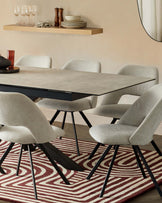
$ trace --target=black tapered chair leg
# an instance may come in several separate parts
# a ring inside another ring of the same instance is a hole
[[[135,157],[136,157],[137,163],[140,168],[141,172],[143,176],[143,178],[146,178],[146,174],[145,173],[142,165],[139,157],[136,149],[133,145],[132,147],[134,151]]]
[[[36,146],[34,144],[30,144],[30,149],[31,151],[35,151]],[[24,151],[28,151],[28,148],[26,144],[23,144],[23,149]]]
[[[57,165],[54,160],[52,160],[49,154],[43,145],[44,144],[37,144],[39,148],[43,151],[51,163],[57,171],[63,180],[66,184],[70,185],[69,181],[68,181],[60,169]]]
[[[118,119],[117,118],[113,118],[110,124],[115,124]],[[115,145],[114,148],[115,150]]]
[[[115,124],[118,119],[119,118],[113,118],[110,124]]]
[[[115,151],[112,159],[110,164],[106,178],[104,182],[104,184],[101,191],[100,197],[102,197],[104,193],[108,180],[113,166],[115,160],[119,147],[119,145],[116,145],[115,147]]]
[[[116,145],[115,147],[115,151],[112,159],[110,164],[108,172],[107,173],[107,177],[106,175],[105,181],[102,188],[101,192],[100,197],[103,197],[103,193],[104,194],[107,182],[109,179],[111,171],[112,168],[117,154],[118,153],[119,145]]]
[[[60,113],[60,109],[59,111],[58,109],[50,121],[50,124],[54,124],[53,123],[59,114]]]
[[[21,160],[23,148],[23,145],[21,145],[21,149],[20,150],[18,162],[16,175],[18,176],[19,172],[19,171]]]
[[[64,129],[65,123],[67,112],[65,110],[64,115],[62,125],[62,127],[60,128]]]
[[[11,142],[9,146],[3,155],[0,160],[0,164],[1,166],[3,162],[11,150],[15,143]]]
[[[63,120],[61,128],[64,129],[65,123],[67,112],[65,110]],[[61,139],[62,139],[62,136],[58,137]]]
[[[77,135],[75,123],[74,116],[73,112],[71,112],[71,114],[73,126],[75,138],[76,143],[76,147],[78,156],[80,155],[79,148],[78,140]]]
[[[159,155],[160,156],[162,156],[162,152],[161,151],[158,147],[156,143],[152,140],[151,143],[152,144],[154,148],[157,152]]]
[[[94,155],[98,149],[100,147],[101,143],[97,143],[95,147],[89,156],[88,159],[91,159]]]
[[[85,121],[89,128],[93,127],[92,126],[92,125],[88,119],[82,111],[79,111],[79,112],[83,119]]]
[[[146,168],[155,186],[160,196],[162,197],[162,192],[153,174],[145,159],[139,147],[137,146],[134,147],[137,149],[137,150]]]
[[[100,146],[101,145],[103,144],[97,143],[95,147],[92,151],[88,158],[89,159],[91,159],[94,155]],[[113,118],[113,121],[112,119],[111,124],[115,124],[115,123],[118,119],[117,118]]]
[[[97,169],[100,164],[103,160],[112,147],[112,145],[109,145],[104,152],[96,164],[87,177],[87,179],[90,179],[94,173]]]
[[[35,179],[34,170],[33,165],[32,156],[31,152],[30,145],[28,145],[29,157],[30,158],[31,170],[32,175],[33,185],[35,197],[35,199],[39,199],[37,197],[37,193]]]

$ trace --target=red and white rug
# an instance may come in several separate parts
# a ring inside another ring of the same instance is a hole
[[[39,150],[33,151],[33,160],[35,171],[37,191],[39,200],[34,199],[33,185],[30,168],[30,164],[27,151],[23,153],[19,176],[15,176],[19,151],[19,145],[16,145],[10,153],[8,157],[4,162],[2,167],[8,173],[4,175],[0,174],[0,199],[8,200],[12,202],[33,203],[84,203],[119,203],[124,202],[131,198],[136,196],[154,187],[150,178],[143,179],[140,170],[137,166],[132,149],[121,147],[120,148],[108,183],[103,198],[98,198],[108,169],[109,161],[112,159],[113,149],[112,149],[96,172],[90,180],[85,179],[102,153],[105,147],[101,147],[92,160],[88,160],[88,155],[95,145],[95,143],[79,141],[81,155],[77,156],[75,149],[75,140],[63,138],[63,140],[57,139],[53,144],[78,163],[84,166],[86,170],[82,172],[73,171],[67,170],[60,166],[71,184],[69,185],[64,184],[64,183],[60,177],[53,168],[43,153]],[[155,176],[159,183],[162,183],[162,158],[154,151],[143,151],[146,158]],[[2,142],[1,145],[1,150],[0,157],[7,147],[8,143]]]

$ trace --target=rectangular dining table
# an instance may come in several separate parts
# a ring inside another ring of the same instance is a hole
[[[149,78],[139,77],[124,75],[101,73],[83,72],[79,71],[63,70],[52,69],[42,68],[29,68],[21,68],[19,73],[7,74],[0,74],[0,91],[19,92],[32,97],[50,98],[66,100],[72,101],[78,99],[89,96],[98,96],[102,95],[125,88],[141,84],[156,79],[154,78]]]
[[[20,72],[11,74],[0,74],[0,91],[13,92],[17,92],[22,93],[26,95],[31,98],[35,97],[59,99],[64,100],[72,101],[86,97],[91,96],[98,96],[123,89],[155,80],[155,78],[149,78],[130,76],[114,74],[102,73],[83,72],[79,71],[63,70],[53,69],[24,67],[20,69]],[[49,143],[45,143],[44,148],[49,152],[50,156],[49,158],[56,161],[68,169],[75,170],[83,170],[83,168],[78,165],[54,146]]]

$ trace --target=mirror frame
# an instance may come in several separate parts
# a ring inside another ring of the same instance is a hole
[[[148,37],[157,42],[162,42],[162,39],[161,41],[154,38],[149,34],[144,25],[140,14],[140,10],[138,0],[136,0],[137,7],[138,11],[138,13],[140,20],[142,26],[144,30]],[[162,0],[161,0],[161,1],[162,1]]]

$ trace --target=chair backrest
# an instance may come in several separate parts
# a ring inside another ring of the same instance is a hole
[[[93,72],[95,72],[100,73],[101,71],[101,63],[97,61],[93,61],[80,59],[73,59],[69,61],[61,68],[64,69],[78,71]]]
[[[62,69],[71,70],[77,71],[92,72],[100,73],[101,71],[101,63],[97,61],[93,61],[80,59],[75,59],[68,61],[62,68]],[[97,98],[96,96],[92,96],[91,99],[91,105],[93,109],[96,106],[97,102]]]
[[[32,132],[33,136],[36,141],[36,143],[43,143],[48,142],[54,140],[54,132],[52,128],[47,120],[43,114],[32,100],[31,100],[26,96],[22,94],[18,93],[12,93],[0,92],[0,124],[10,126],[23,126],[27,128]]]
[[[118,74],[125,75],[137,76],[142,77],[155,78],[155,80],[145,83],[128,88],[123,89],[109,94],[103,96],[102,100],[100,103],[100,105],[114,104],[117,104],[122,96],[125,95],[131,95],[140,96],[151,87],[159,82],[159,76],[158,69],[155,67],[150,66],[132,65],[126,65],[119,70]]]
[[[51,68],[52,66],[52,60],[50,56],[46,56],[30,55],[26,55],[24,56],[23,56],[16,61],[15,66],[20,67],[24,66],[27,67],[32,67],[47,68]]]
[[[137,129],[133,134],[130,139],[130,143],[136,145],[143,145],[147,144],[153,140],[153,135],[155,131],[161,122],[162,118],[162,84],[159,84],[152,87],[139,98],[128,110],[121,118],[118,123],[120,124],[127,125],[135,126],[138,128]]]

